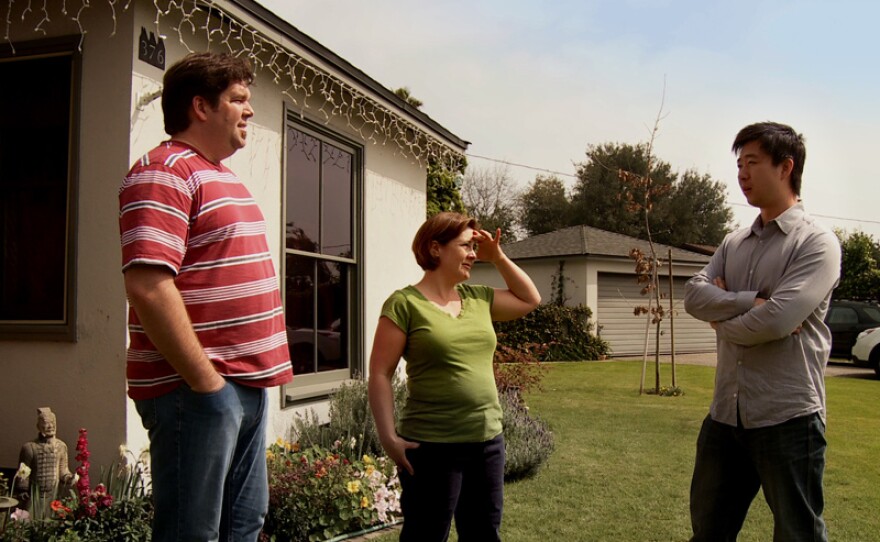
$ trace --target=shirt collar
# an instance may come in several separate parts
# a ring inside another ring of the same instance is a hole
[[[802,221],[805,215],[804,207],[802,202],[799,202],[789,208],[767,224],[763,224],[760,215],[756,218],[751,227],[751,234],[760,235],[764,228],[771,223],[775,223],[782,233],[789,234],[795,227],[798,223]]]

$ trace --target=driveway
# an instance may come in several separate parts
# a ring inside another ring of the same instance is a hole
[[[871,379],[876,377],[873,369],[865,367],[857,367],[847,360],[841,359],[831,359],[826,368],[826,376],[830,377],[845,376],[853,378],[860,378]],[[715,366],[716,362],[716,353],[697,353],[695,354],[676,354],[676,363],[681,364]],[[667,355],[660,355],[661,363],[668,363],[671,357]],[[653,356],[649,355],[649,362],[653,362]],[[627,359],[635,359],[628,355]]]

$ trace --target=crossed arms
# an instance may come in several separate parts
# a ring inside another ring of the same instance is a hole
[[[756,291],[729,291],[725,288],[732,280],[724,275],[727,240],[722,245],[705,268],[688,281],[685,294],[685,308],[688,313],[701,320],[712,323],[719,339],[743,346],[751,346],[781,339],[797,331],[822,303],[837,283],[840,269],[840,248],[832,234],[824,233],[808,237],[795,251],[772,290],[763,296]]]

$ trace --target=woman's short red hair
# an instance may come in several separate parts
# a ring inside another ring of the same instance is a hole
[[[456,212],[441,212],[425,220],[416,234],[412,244],[412,250],[419,266],[425,271],[437,269],[440,261],[431,254],[431,243],[435,241],[441,245],[445,245],[456,238],[468,228],[476,230],[480,228],[478,220]]]

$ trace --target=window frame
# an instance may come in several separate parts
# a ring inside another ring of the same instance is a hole
[[[322,372],[294,375],[293,382],[282,386],[280,395],[281,409],[297,407],[305,403],[323,400],[332,395],[339,386],[365,372],[363,309],[364,275],[364,244],[363,230],[364,216],[362,203],[365,172],[364,148],[363,144],[303,115],[298,109],[293,109],[285,102],[282,132],[282,188],[280,201],[281,255],[280,269],[281,293],[286,312],[287,255],[299,255],[307,257],[314,261],[336,262],[350,265],[351,276],[348,289],[349,309],[346,322],[348,331],[344,345],[347,356],[348,368]],[[352,258],[348,258],[288,248],[286,244],[287,202],[288,187],[287,178],[287,145],[289,128],[295,129],[352,154],[351,232]]]
[[[56,341],[77,342],[77,259],[80,143],[82,80],[82,54],[79,47],[80,36],[66,36],[16,43],[14,49],[8,44],[0,44],[0,62],[42,58],[57,56],[69,56],[71,60],[69,129],[67,165],[67,214],[65,240],[64,316],[62,320],[0,320],[0,340]]]

